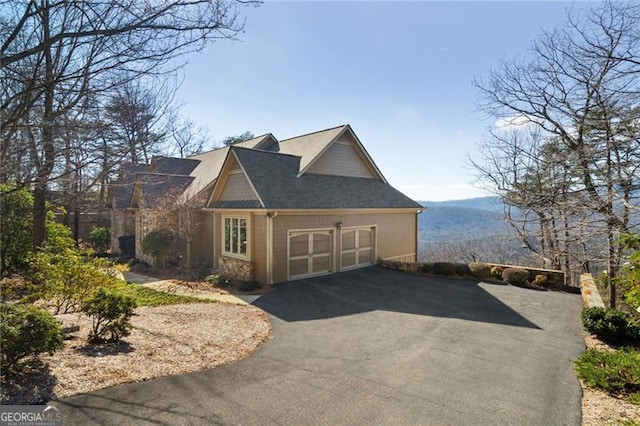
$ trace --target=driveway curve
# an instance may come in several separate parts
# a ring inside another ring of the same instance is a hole
[[[554,292],[541,292],[474,281],[420,276],[375,267],[282,284],[253,303],[270,314],[275,337],[246,360],[212,370],[120,386],[62,400],[59,405],[65,424],[149,424],[338,425],[405,424],[462,425],[467,424],[580,425],[581,390],[571,363],[584,348],[579,321],[581,302],[579,295]]]

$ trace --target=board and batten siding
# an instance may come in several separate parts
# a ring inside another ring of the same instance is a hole
[[[315,161],[307,171],[307,173],[315,174],[332,175],[365,178],[374,178],[374,176],[362,157],[356,150],[354,144],[347,136],[343,136],[332,144],[322,156]]]
[[[362,214],[354,213],[335,214],[279,215],[273,219],[273,283],[287,281],[288,256],[287,249],[289,230],[333,229],[333,240],[334,246],[332,264],[332,272],[336,272],[340,261],[339,232],[337,224],[341,222],[343,227],[357,227],[376,226],[376,258],[386,258],[414,254],[416,250],[416,214],[414,210],[409,212],[371,213]]]
[[[229,174],[223,191],[219,199],[221,201],[253,200],[259,200],[244,173],[240,172],[234,172]]]

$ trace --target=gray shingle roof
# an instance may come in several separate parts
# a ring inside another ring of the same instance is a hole
[[[194,178],[190,176],[183,176],[146,173],[139,174],[136,185],[142,190],[142,199],[138,202],[148,208],[158,207],[161,202],[170,202],[178,198],[192,182]]]
[[[118,179],[110,184],[109,187],[112,208],[121,209],[129,207],[133,193],[133,183],[135,182],[137,174],[147,172],[149,165],[147,164],[134,164],[128,163],[121,166]]]
[[[177,158],[158,156],[153,158],[149,167],[149,171],[152,173],[164,174],[181,175],[189,176],[192,172],[201,161],[194,159]]]
[[[363,208],[413,208],[420,209],[423,207],[383,181],[372,179],[313,174],[308,173],[297,177],[300,166],[300,157],[233,147],[232,151],[247,174],[265,207],[269,209],[318,209]]]

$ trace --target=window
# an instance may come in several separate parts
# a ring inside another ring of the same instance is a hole
[[[248,221],[246,217],[224,217],[224,246],[223,250],[224,254],[247,257],[247,249]]]

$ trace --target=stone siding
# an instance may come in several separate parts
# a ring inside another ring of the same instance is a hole
[[[232,281],[251,281],[253,277],[253,267],[251,262],[226,256],[220,256],[218,260],[218,273],[222,276]]]

